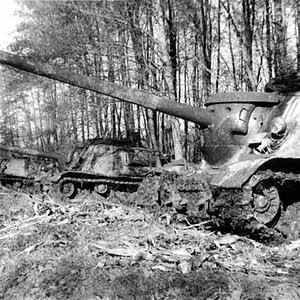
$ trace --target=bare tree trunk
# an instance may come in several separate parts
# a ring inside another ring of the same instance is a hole
[[[218,0],[218,11],[217,30],[217,72],[215,86],[215,92],[218,93],[219,91],[219,82],[220,76],[221,58],[221,0]]]
[[[78,140],[78,113],[77,108],[74,104],[74,98],[73,100],[74,92],[74,87],[70,86],[69,87],[69,93],[70,97],[69,101],[70,103],[72,108],[70,114],[71,112],[71,118],[72,130],[74,137],[76,143]]]
[[[246,90],[251,91],[256,90],[256,85],[253,73],[253,59],[252,55],[253,33],[254,20],[255,16],[254,14],[255,10],[255,1],[251,0],[242,0],[242,9],[243,15],[242,13],[244,27],[242,39],[243,55],[243,59],[246,69]]]
[[[271,43],[272,38],[271,37],[271,23],[270,21],[271,17],[270,4],[270,0],[265,0],[266,14],[266,43],[267,55],[267,59],[268,79],[269,80],[272,78],[273,72],[272,73],[273,65]]]
[[[81,130],[81,136],[82,142],[85,142],[86,141],[85,126],[85,109],[84,100],[82,98],[82,93],[80,96],[80,110],[81,118],[80,122]]]
[[[198,103],[200,97],[199,92],[199,83],[200,79],[199,72],[199,60],[197,58],[199,54],[198,52],[199,40],[199,35],[196,33],[194,36],[194,47],[193,52],[194,50],[194,55],[195,59],[194,59],[193,63],[192,82],[192,88],[193,102],[194,104]]]
[[[111,134],[110,136],[114,139],[118,138],[117,137],[117,109],[115,100],[111,100],[110,107],[111,127]],[[112,54],[112,51],[109,46],[107,53],[108,59],[108,80],[111,82],[115,82],[115,72]]]
[[[111,108],[110,114],[111,116],[111,137],[112,139],[116,139],[117,137],[117,117],[116,119],[117,113],[116,104],[114,100],[113,99],[110,106]]]
[[[52,102],[51,107],[52,107],[51,116],[51,126],[53,131],[53,135],[55,143],[55,148],[58,149],[59,147],[59,140],[58,131],[60,126],[59,121],[57,114],[57,109],[58,105],[57,98],[57,92],[56,83],[52,83],[54,84],[51,84],[51,91],[50,89],[51,94],[51,98]]]
[[[98,103],[99,103],[99,100],[97,100],[97,94],[96,96],[93,92],[91,95],[92,99],[92,105],[93,105],[92,109],[93,125],[95,133],[95,135],[99,137],[100,135],[100,128],[101,122],[99,117],[100,113],[99,112],[101,108]]]
[[[298,1],[296,1],[296,15],[297,31],[297,72],[299,72],[300,70],[300,2]]]
[[[288,68],[287,55],[286,36],[286,32],[284,18],[284,13],[282,7],[282,1],[280,0],[273,0],[274,4],[274,54],[275,74],[276,76],[280,76],[285,74],[289,71]]]
[[[43,151],[45,151],[45,147],[44,134],[43,123],[41,113],[42,112],[40,100],[41,98],[40,93],[40,89],[38,89],[37,101],[38,103],[39,119],[39,132],[41,147]]]
[[[176,89],[174,89],[174,82],[176,82],[173,77],[172,63],[171,63],[169,48],[166,41],[168,36],[165,29],[164,22],[164,18],[160,0],[155,0],[155,10],[157,14],[157,24],[156,22],[155,27],[154,33],[156,34],[156,38],[158,42],[159,50],[161,56],[165,78],[164,76],[165,83],[169,92],[170,98],[176,100]],[[183,152],[181,142],[181,138],[180,125],[178,121],[174,118],[170,117],[170,121],[172,126],[172,131],[174,146],[174,155],[176,160],[183,159]],[[171,9],[170,2],[169,3],[169,9]]]
[[[241,70],[245,69],[246,73],[240,72],[240,83],[246,83],[246,89],[251,90],[255,89],[256,85],[255,76],[254,78],[253,69],[252,47],[253,39],[253,30],[255,14],[255,0],[242,0],[242,12],[241,16],[243,20],[243,32],[241,32],[236,20],[232,14],[230,6],[231,2],[228,0],[226,5],[223,4],[223,6],[227,12],[230,21],[232,25],[238,39],[241,51],[241,67],[240,65]],[[231,50],[232,61],[234,61],[234,55],[232,45]],[[231,32],[229,29],[229,37],[231,41]],[[238,84],[234,76],[236,82],[235,87],[238,88]],[[235,74],[235,65],[234,67],[233,74]]]
[[[33,136],[31,120],[31,115],[29,110],[28,109],[28,104],[26,100],[26,97],[23,97],[22,100],[24,108],[26,115],[27,131],[27,135],[29,143],[28,145],[27,143],[27,147],[32,147],[33,145]]]
[[[139,13],[138,6],[132,6],[128,8],[128,12],[130,19],[130,29],[135,57],[138,69],[138,84],[140,88],[145,88],[146,84],[145,79],[147,80],[147,84],[149,84],[149,75],[146,71],[146,65],[145,58],[143,52],[143,44],[141,39],[140,30],[140,26]],[[159,167],[161,166],[161,162],[159,154],[159,147],[157,142],[156,121],[156,111],[146,109],[146,117],[148,125],[148,130],[152,146],[154,150],[156,150],[157,155],[156,156],[156,166]]]
[[[127,50],[127,46],[129,38],[127,36],[126,31],[118,31],[118,36],[120,43],[122,46],[120,50],[120,57],[119,66],[120,64],[119,71],[120,81],[122,85],[130,87],[130,83],[131,81],[129,77],[129,72],[127,72],[127,62],[126,57],[128,60],[129,54]],[[123,103],[122,107],[124,112],[124,121],[126,133],[127,138],[131,138],[133,133],[135,130],[134,114],[133,112],[132,105],[128,103]],[[136,49],[133,50],[137,51]]]
[[[208,98],[211,92],[211,68],[212,42],[211,38],[212,36],[212,32],[210,16],[210,6],[207,0],[200,2],[200,6],[201,28],[202,26],[201,35],[202,37],[201,42],[203,61],[203,67],[202,71],[203,81],[203,95],[205,100]]]

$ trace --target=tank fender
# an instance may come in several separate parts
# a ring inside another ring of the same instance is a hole
[[[210,183],[214,186],[226,188],[241,188],[254,173],[267,162],[271,159],[269,158],[264,158],[260,159],[250,160],[252,159],[242,161],[228,165],[220,167],[220,169],[214,170],[214,174]]]
[[[253,160],[247,160],[229,165],[225,167],[220,168],[217,172],[212,175],[210,183],[213,186],[227,188],[241,188],[245,185],[252,175],[262,168],[262,170],[273,169],[285,172],[290,172],[289,169],[293,168],[293,171],[300,174],[300,158],[281,157],[275,156],[266,158]]]

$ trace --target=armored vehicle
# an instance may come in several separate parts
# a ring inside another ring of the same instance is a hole
[[[47,192],[54,189],[59,191],[64,196],[68,198],[73,198],[79,190],[89,189],[96,192],[103,196],[107,196],[111,190],[128,191],[132,192],[136,190],[145,176],[149,174],[155,165],[155,150],[143,147],[130,139],[119,139],[119,140],[95,138],[87,142],[80,146],[75,147],[70,153],[68,158],[63,155],[39,151],[30,149],[0,145],[0,181],[2,185],[12,187],[16,189],[24,188],[33,192]]]
[[[53,175],[63,169],[63,156],[58,154],[39,151],[30,149],[0,145],[0,181],[2,185],[13,187],[17,189],[22,188],[30,188],[33,192],[35,187],[40,190],[43,179],[46,173],[49,175]]]
[[[120,140],[95,138],[82,145],[75,148],[70,154],[65,171],[60,174],[54,183],[59,185],[60,192],[66,197],[73,198],[79,190],[85,189],[95,191],[103,196],[107,196],[111,190],[126,191],[135,191],[138,187],[146,175],[148,175],[152,168],[155,167],[155,152],[151,149],[140,146],[136,142],[129,139],[118,139]]]
[[[251,231],[261,228],[269,228],[277,224],[283,232],[286,224],[292,224],[293,232],[297,236],[299,232],[299,218],[298,211],[299,201],[294,195],[299,191],[300,169],[300,95],[297,91],[292,93],[286,92],[238,92],[222,93],[211,96],[206,103],[204,108],[198,108],[176,102],[141,91],[119,86],[113,83],[101,81],[96,78],[80,75],[52,66],[30,61],[5,52],[0,51],[0,63],[33,73],[114,97],[118,99],[139,105],[196,123],[203,129],[203,143],[201,147],[204,159],[202,163],[191,168],[186,163],[181,166],[172,164],[166,167],[168,171],[163,171],[160,181],[158,202],[162,205],[167,206],[172,205],[179,211],[185,212],[192,220],[202,216],[209,217],[230,226]],[[271,230],[272,234],[276,235],[277,230]]]

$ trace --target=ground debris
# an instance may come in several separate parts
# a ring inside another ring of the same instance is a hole
[[[90,243],[90,246],[96,248],[98,251],[107,253],[108,254],[115,256],[119,256],[130,257],[135,260],[140,260],[141,258],[146,259],[151,259],[152,255],[145,249],[138,249],[132,246],[122,247],[116,247],[112,248],[105,246],[105,243],[101,243],[99,240],[97,244],[93,243]]]
[[[27,196],[15,193],[6,193],[0,201],[1,216],[0,241],[0,298],[5,299],[165,299],[222,299],[226,300],[261,299],[298,299],[300,271],[299,240],[277,245],[265,245],[246,237],[205,230],[202,223],[195,226],[187,226],[181,222],[163,223],[158,216],[146,207],[120,203],[120,197],[107,200],[87,195],[78,202],[63,202],[58,198]]]

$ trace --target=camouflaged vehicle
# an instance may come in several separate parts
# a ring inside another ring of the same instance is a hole
[[[47,172],[49,177],[64,169],[62,156],[58,154],[17,147],[12,147],[4,145],[0,145],[0,181],[3,186],[10,186],[16,189],[23,188],[28,188],[32,191],[36,191],[35,188],[39,190],[41,189],[41,180]]]
[[[94,191],[103,196],[107,196],[111,190],[126,191],[133,192],[138,188],[144,177],[148,175],[155,166],[155,152],[151,149],[143,147],[128,139],[122,139],[118,140],[110,139],[94,138],[83,145],[75,148],[70,154],[65,171],[60,174],[54,183],[59,185],[59,190],[65,197],[72,198],[81,190],[87,190]]]

